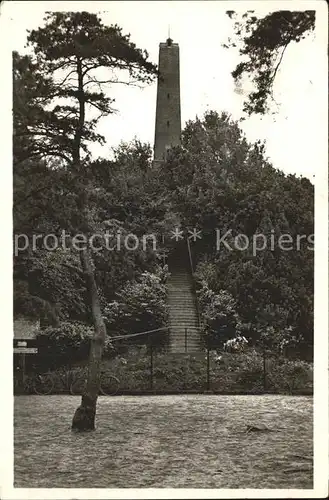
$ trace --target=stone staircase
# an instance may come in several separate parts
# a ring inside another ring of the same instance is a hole
[[[201,350],[199,328],[199,321],[197,312],[196,301],[193,284],[193,279],[188,264],[188,257],[187,248],[181,247],[180,250],[174,253],[169,260],[168,265],[171,275],[168,279],[167,285],[168,289],[169,321],[170,333],[170,352],[174,353],[197,352]]]

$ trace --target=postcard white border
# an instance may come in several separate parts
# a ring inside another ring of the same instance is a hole
[[[196,489],[174,488],[152,489],[103,489],[99,488],[85,489],[33,488],[29,489],[13,488],[13,430],[12,363],[12,271],[10,267],[12,260],[12,220],[11,216],[12,198],[12,137],[11,102],[12,98],[11,83],[11,42],[15,36],[12,23],[15,9],[25,2],[15,1],[3,1],[0,7],[0,45],[2,67],[1,84],[2,112],[1,127],[1,195],[2,232],[3,240],[0,250],[2,270],[1,296],[3,309],[1,361],[2,378],[1,411],[2,436],[1,481],[1,498],[5,500],[42,499],[94,499],[115,498],[119,499],[146,498],[319,498],[325,498],[328,493],[328,323],[328,68],[327,54],[328,32],[328,8],[325,0],[277,1],[264,2],[252,1],[225,1],[226,10],[240,10],[259,9],[263,7],[265,11],[283,9],[316,10],[316,36],[326,61],[323,68],[323,85],[318,90],[318,100],[315,104],[319,112],[318,127],[323,168],[316,172],[315,185],[316,190],[315,205],[315,334],[314,359],[315,363],[314,376],[315,380],[314,401],[314,489]],[[91,3],[93,9],[107,10],[112,2],[89,2],[84,1],[68,2],[50,2],[43,2],[44,10],[87,10]],[[29,1],[29,7],[32,13],[39,2]]]

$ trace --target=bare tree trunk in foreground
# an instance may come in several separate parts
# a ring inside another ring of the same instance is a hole
[[[95,429],[95,425],[96,407],[100,384],[100,374],[101,362],[106,334],[106,327],[102,317],[100,303],[89,251],[89,249],[85,249],[80,252],[80,258],[83,271],[85,275],[86,283],[91,305],[94,328],[94,334],[91,340],[89,359],[87,384],[86,389],[82,397],[81,403],[75,412],[72,422],[72,430],[79,431],[89,431]]]

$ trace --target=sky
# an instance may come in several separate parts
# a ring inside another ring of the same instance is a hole
[[[274,10],[286,9],[288,3],[296,9],[318,8],[326,2],[269,2],[173,1],[43,2],[7,2],[7,11],[3,10],[8,18],[8,31],[12,36],[10,42],[13,50],[23,52],[26,41],[26,30],[40,27],[46,10],[87,10],[101,13],[104,24],[117,24],[122,27],[124,33],[130,33],[132,41],[139,47],[147,50],[151,61],[157,63],[159,43],[166,40],[170,25],[170,36],[180,47],[181,107],[183,127],[186,121],[202,115],[206,110],[227,111],[235,119],[241,118],[244,95],[237,92],[231,73],[240,60],[237,50],[221,47],[233,35],[232,22],[225,13],[229,8],[242,13],[253,7],[257,13],[265,15]],[[275,82],[274,95],[279,106],[272,107],[277,111],[275,115],[253,116],[240,124],[249,141],[253,142],[259,139],[266,141],[266,153],[275,168],[314,180],[323,162],[321,143],[326,136],[327,108],[321,96],[327,97],[327,59],[326,36],[317,25],[316,34],[297,44],[293,43],[288,46]],[[116,99],[118,113],[102,118],[98,131],[106,137],[106,146],[93,145],[92,151],[95,156],[109,156],[111,147],[118,145],[122,141],[129,141],[136,137],[144,142],[150,142],[153,148],[154,135],[156,95],[156,82],[142,89],[117,85],[111,86],[110,95]]]

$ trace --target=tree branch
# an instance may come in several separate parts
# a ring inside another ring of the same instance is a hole
[[[84,273],[81,269],[76,266],[63,262],[62,265],[67,268],[73,271],[79,275],[81,277],[85,276],[84,275]]]
[[[56,86],[60,86],[64,85],[64,84],[71,75],[77,71],[74,69],[70,71],[60,83],[55,83]]]
[[[280,56],[279,61],[275,68],[273,75],[271,79],[271,85],[272,85],[276,76],[278,70],[283,58],[284,53],[287,47],[291,40],[289,39],[284,46]]]

